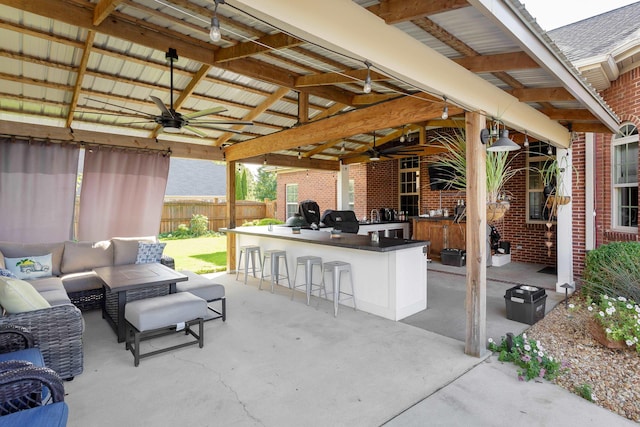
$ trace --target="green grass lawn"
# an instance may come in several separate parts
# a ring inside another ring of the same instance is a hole
[[[174,258],[176,270],[187,270],[199,273],[209,273],[222,271],[226,270],[226,262],[227,258],[226,247],[226,236],[218,237],[205,237],[188,239],[172,240],[160,239],[167,244],[164,250],[163,254]]]

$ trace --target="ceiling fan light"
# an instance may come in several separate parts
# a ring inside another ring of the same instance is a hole
[[[371,157],[370,158],[371,161],[379,161],[380,159],[380,157],[376,154]]]

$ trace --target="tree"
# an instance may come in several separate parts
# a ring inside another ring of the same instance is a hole
[[[257,179],[254,186],[254,193],[256,200],[262,201],[266,198],[271,200],[275,200],[277,196],[277,188],[276,175],[275,173],[266,171],[263,167],[259,167],[258,172]]]

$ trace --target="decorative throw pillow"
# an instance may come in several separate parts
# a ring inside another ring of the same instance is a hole
[[[52,254],[46,254],[48,255],[36,256],[31,256],[16,258],[11,258],[5,257],[6,268],[14,274],[17,278],[29,280],[41,277],[45,277],[52,276]]]
[[[150,243],[138,242],[138,251],[136,260],[135,264],[153,263],[160,262],[164,248],[166,245],[166,243]]]
[[[41,309],[50,307],[50,305],[36,290],[31,284],[23,280],[4,277],[0,277],[0,305],[4,308],[7,313],[12,314]]]
[[[3,268],[0,268],[0,277],[16,278],[16,276],[10,271]]]

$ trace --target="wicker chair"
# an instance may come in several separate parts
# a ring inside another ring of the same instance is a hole
[[[33,337],[33,344],[40,350],[46,366],[55,371],[62,379],[71,379],[83,372],[83,348],[82,343],[83,321],[80,310],[70,303],[38,310],[2,316],[0,318],[0,332],[9,325],[22,327],[29,331]],[[16,338],[15,334],[0,333],[0,348],[0,352],[17,350],[22,338]]]

